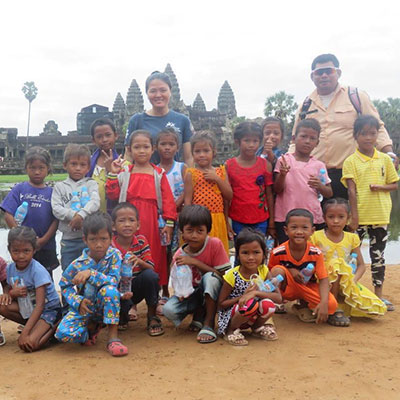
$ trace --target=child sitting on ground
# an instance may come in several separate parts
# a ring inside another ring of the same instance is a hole
[[[98,213],[88,216],[83,223],[83,240],[88,248],[84,250],[81,256],[71,263],[63,273],[60,283],[62,294],[69,306],[69,310],[60,323],[56,332],[55,336],[59,341],[85,344],[90,347],[96,343],[98,335],[104,323],[108,327],[107,351],[113,356],[123,356],[128,354],[128,350],[118,337],[118,328],[120,308],[120,294],[118,290],[118,285],[120,280],[121,258],[120,252],[111,246],[112,236],[112,224],[111,217],[107,214]]]
[[[208,236],[212,225],[211,215],[206,207],[198,205],[185,206],[179,217],[179,227],[185,243],[175,254],[172,261],[178,265],[188,265],[192,268],[194,292],[188,297],[183,299],[174,295],[168,300],[163,309],[164,316],[178,326],[188,314],[193,314],[193,320],[189,327],[190,330],[199,331],[197,338],[198,343],[211,343],[217,340],[217,336],[214,330],[214,323],[217,302],[222,283],[221,274],[230,267],[229,259],[221,241],[217,238]]]

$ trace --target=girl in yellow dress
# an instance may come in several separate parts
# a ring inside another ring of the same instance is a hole
[[[339,326],[350,326],[350,316],[367,317],[372,317],[384,314],[387,310],[385,304],[372,292],[358,282],[364,273],[366,268],[364,262],[360,249],[360,241],[357,234],[343,231],[350,217],[350,209],[347,201],[339,198],[335,198],[327,201],[324,205],[323,209],[324,217],[327,227],[314,233],[311,238],[311,242],[322,250],[331,285],[331,291],[339,303],[339,306],[332,320],[332,324]],[[357,254],[357,263],[353,267],[357,269],[353,273],[353,268],[349,263],[353,253]]]
[[[224,212],[232,198],[232,190],[224,166],[213,168],[212,162],[216,154],[216,140],[208,133],[196,133],[191,140],[191,149],[196,168],[187,168],[184,183],[184,205],[196,204],[204,206],[209,209],[212,216],[212,229],[208,235],[219,238],[222,242],[226,251],[229,255],[227,220]]]

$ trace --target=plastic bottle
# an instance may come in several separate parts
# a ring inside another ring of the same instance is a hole
[[[174,290],[174,294],[179,297],[183,297],[186,298],[190,296],[194,291],[192,280],[193,280],[192,273],[192,269],[187,265],[178,265],[174,264],[173,268],[174,270],[172,276],[172,286]],[[184,253],[181,254],[184,255]]]
[[[28,208],[29,206],[27,202],[25,200],[17,209],[14,215],[14,218],[17,224],[18,225],[20,226],[23,222],[28,212]]]
[[[269,260],[270,254],[273,249],[275,244],[275,240],[270,236],[267,236],[265,242],[267,250],[267,255],[265,263],[267,264]]]
[[[81,208],[81,204],[79,196],[77,191],[73,191],[72,193],[72,197],[70,202],[72,210],[78,212]]]
[[[29,319],[34,309],[33,303],[30,296],[28,291],[26,297],[18,297],[17,300],[19,308],[19,311],[21,315],[24,319]],[[18,282],[17,286],[20,287],[26,286],[25,285],[23,278],[17,277],[13,277],[12,281],[13,285],[14,285],[17,280]]]
[[[310,262],[307,266],[302,269],[301,269],[300,273],[302,274],[304,279],[304,283],[308,283],[311,278],[312,277],[314,273],[314,269],[315,269],[313,264],[311,263]]]
[[[81,191],[81,195],[80,202],[81,208],[84,208],[86,205],[90,200],[90,196],[88,192],[88,190],[86,186],[82,186]]]
[[[169,244],[168,240],[167,242],[167,237],[166,233],[163,233],[162,230],[166,225],[164,220],[160,214],[158,218],[158,223],[160,236],[161,246],[168,246]]]
[[[281,282],[284,280],[283,276],[280,274],[275,277],[272,278],[264,281],[259,275],[255,274],[254,274],[250,276],[250,281],[258,286],[258,289],[265,292],[273,292],[279,284]]]
[[[350,256],[349,262],[348,262],[352,269],[353,274],[355,274],[357,270],[357,253],[351,253]]]
[[[128,292],[132,291],[131,285],[132,279],[132,267],[131,263],[127,262],[128,261],[123,260],[121,268],[120,292],[122,295]]]
[[[326,174],[326,170],[323,168],[321,168],[318,175],[319,179],[323,185],[326,185],[326,180],[325,176]],[[323,201],[323,197],[321,193],[319,191],[318,194],[318,199],[321,203]]]

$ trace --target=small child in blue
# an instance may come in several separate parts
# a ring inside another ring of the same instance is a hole
[[[99,333],[104,323],[108,326],[107,350],[113,356],[123,356],[128,354],[128,348],[124,346],[118,336],[118,329],[120,309],[120,294],[118,290],[118,285],[120,280],[121,258],[121,253],[111,246],[112,234],[112,222],[109,215],[98,212],[86,218],[83,224],[83,239],[87,246],[80,257],[71,263],[63,273],[60,283],[62,294],[69,306],[69,311],[64,317],[58,327],[55,336],[59,341],[85,344],[87,347],[95,344]]]
[[[61,303],[50,275],[40,263],[33,259],[37,240],[35,231],[31,228],[22,226],[11,229],[8,235],[8,249],[14,262],[7,267],[7,285],[2,296],[0,294],[0,314],[8,319],[24,326],[18,341],[19,347],[26,352],[37,351],[45,346],[54,333],[57,324],[61,317]]]
[[[24,202],[28,202],[28,211],[26,216],[21,225],[33,228],[37,236],[36,251],[34,255],[34,259],[44,266],[52,277],[52,272],[59,264],[56,252],[56,247],[55,236],[58,226],[58,222],[52,213],[51,198],[53,190],[52,187],[46,186],[45,179],[51,172],[51,158],[48,151],[40,147],[33,147],[28,150],[25,159],[25,168],[30,181],[20,183],[14,186],[4,199],[0,207],[5,213],[5,222],[10,229],[18,225],[14,217],[17,208]]]

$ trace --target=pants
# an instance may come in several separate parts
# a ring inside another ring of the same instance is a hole
[[[333,192],[333,198],[337,198],[338,197],[346,199],[348,199],[348,192],[344,185],[340,181],[342,177],[342,169],[331,168],[333,169],[328,169],[328,175],[331,180],[331,185]]]
[[[138,274],[132,281],[131,286],[131,290],[133,294],[132,298],[128,300],[121,300],[120,324],[124,324],[128,323],[129,319],[129,311],[132,305],[140,303],[144,298],[148,307],[157,305],[159,296],[158,294],[160,289],[158,282],[159,280],[158,274],[152,269],[145,269]]]
[[[268,299],[259,299],[258,302],[258,306],[256,310],[248,316],[246,323],[242,324],[240,328],[245,329],[254,325],[254,324],[258,318],[269,319],[274,313],[276,308],[275,304],[272,300]],[[231,314],[231,319],[235,314],[239,313],[239,307],[237,302],[232,309]]]
[[[387,227],[383,226],[365,225],[361,225],[357,230],[361,243],[367,232],[370,240],[369,251],[371,261],[371,265],[372,281],[373,285],[378,287],[382,286],[384,281],[385,275],[385,263],[384,252],[388,236]]]
[[[87,327],[90,320],[101,322],[101,321],[108,325],[115,325],[119,323],[120,303],[120,294],[117,288],[111,285],[107,285],[98,290],[95,303],[93,307],[93,313],[86,315],[81,315],[77,310],[71,310],[64,316],[57,329],[55,336],[58,340],[63,342],[84,343],[88,340],[89,336]]]
[[[82,239],[62,239],[60,245],[61,243],[61,266],[63,271],[76,259],[82,255],[83,250],[88,246],[84,243]]]

